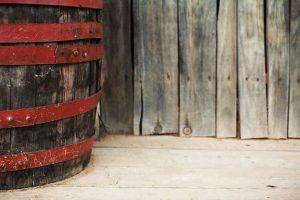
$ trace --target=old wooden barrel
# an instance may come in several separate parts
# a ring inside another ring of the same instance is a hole
[[[94,139],[94,131],[95,109],[101,96],[99,80],[100,74],[100,65],[103,52],[103,48],[101,39],[103,34],[101,20],[102,1],[98,0],[0,0],[0,7],[0,189],[10,189],[36,186],[64,179],[76,174],[85,168],[90,159],[92,143]]]

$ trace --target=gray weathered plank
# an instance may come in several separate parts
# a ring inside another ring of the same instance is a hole
[[[266,97],[265,68],[265,56],[264,33],[264,0],[240,0],[238,3],[238,62],[239,98],[240,102],[239,106],[240,116],[240,120],[241,138],[264,138],[268,136],[267,129],[267,107],[266,103],[267,99]]]
[[[236,88],[237,80],[237,39],[236,35],[237,27],[236,23],[237,21],[236,17],[237,11],[237,0],[227,0],[225,1],[220,1],[218,19],[218,29],[217,60],[217,125],[216,130],[217,137],[221,138],[230,137],[236,137],[237,123],[237,86]]]
[[[267,9],[267,44],[268,76],[268,128],[269,138],[287,138],[288,120],[288,107],[289,99],[288,95],[289,87],[289,0],[268,0]]]
[[[180,86],[180,136],[215,136],[215,126],[216,82],[216,32],[217,0],[192,0],[194,1],[179,0],[179,34]]]
[[[132,49],[131,30],[131,0],[104,0],[104,27],[105,37],[104,41],[105,47],[105,52],[102,70],[102,82],[104,94],[101,106],[101,116],[108,132],[132,133],[133,129],[133,74],[132,57],[131,53]]]
[[[289,120],[289,134],[288,134],[290,138],[300,138],[300,88],[299,90],[300,82],[300,0],[291,0],[291,21],[290,44],[290,97]]]
[[[134,134],[138,135],[141,134],[145,135],[149,134],[178,133],[178,47],[177,24],[177,0],[155,0],[151,1],[145,0],[133,0],[134,32],[134,57],[135,74],[134,87]]]

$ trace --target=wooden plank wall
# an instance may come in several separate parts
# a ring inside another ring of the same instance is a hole
[[[253,138],[271,138],[275,139],[300,138],[300,67],[300,2],[296,0],[156,0],[149,1],[145,0],[107,0],[105,4],[106,42],[106,53],[103,71],[103,86],[105,95],[101,111],[103,121],[109,132],[124,132],[139,135],[162,134],[174,134],[182,136],[215,136],[220,138],[239,137],[244,139]]]
[[[101,103],[101,114],[103,122],[107,131],[113,133],[132,133],[133,123],[133,77],[132,54],[131,25],[131,0],[104,0],[105,9],[103,14],[105,41],[104,39],[105,50],[105,54],[103,62],[101,82],[102,80],[102,87],[105,94]]]
[[[267,137],[267,106],[266,74],[266,70],[264,32],[264,0],[240,0],[238,3],[238,73],[239,81],[238,86],[239,90],[240,120],[240,133],[242,138],[262,138]]]
[[[180,61],[179,65],[180,71],[180,98],[179,96],[180,104],[180,135],[185,136],[215,136],[215,125],[216,121],[215,112],[216,108],[215,104],[216,94],[216,34],[217,0],[188,1],[184,0],[179,0],[178,18],[179,24],[179,54]]]
[[[268,117],[269,137],[274,139],[283,138],[287,138],[288,116],[289,94],[288,96],[289,78],[289,26],[290,28],[289,19],[289,0],[268,0],[266,19],[267,31],[266,37],[267,41],[267,56],[268,82]]]
[[[291,18],[290,26],[291,24],[290,31],[290,98],[289,121],[289,129],[288,136],[292,138],[300,138],[300,88],[299,90],[300,82],[300,26],[300,0],[291,0],[291,15],[290,20]]]
[[[217,96],[217,127],[216,131],[217,137],[221,138],[232,137],[236,137],[237,133],[237,41],[237,0],[227,0],[225,1],[220,1],[219,7],[218,20],[218,33],[217,37],[218,41],[217,52]]]
[[[133,15],[134,37],[134,116],[134,135],[140,135],[174,133],[178,132],[178,53],[177,0],[162,0],[158,1],[140,0],[133,0]]]

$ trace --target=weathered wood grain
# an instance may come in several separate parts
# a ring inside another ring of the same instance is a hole
[[[287,138],[288,122],[288,109],[289,99],[288,95],[289,89],[289,23],[289,0],[267,0],[267,37],[267,55],[268,79],[268,130],[269,138],[273,138],[277,139],[282,138]]]
[[[134,74],[135,78],[134,83],[134,134],[138,135],[174,133],[178,133],[178,46],[177,23],[177,0],[156,0],[152,1],[144,0],[133,0],[134,40]]]
[[[59,103],[58,99],[59,83],[60,76],[59,75],[59,67],[52,65],[38,65],[34,67],[35,89],[35,106],[41,106],[54,104]],[[52,122],[50,123],[42,124],[34,127],[33,134],[34,132],[34,142],[39,145],[37,150],[50,149],[56,147],[61,144],[61,134],[59,134],[57,127],[57,122]],[[59,23],[59,7],[44,7],[44,9],[36,9],[34,13],[35,13],[35,23]],[[32,171],[35,184],[39,185],[46,184],[49,180],[45,178],[50,171],[54,177],[60,177],[62,174],[61,165],[51,165],[53,166],[42,167]],[[39,45],[51,45],[51,43],[40,43]]]
[[[9,110],[10,108],[10,71],[8,67],[0,67],[0,95],[1,99],[0,104],[0,110]],[[0,129],[0,155],[10,154],[11,144],[11,137],[10,130],[8,129]],[[9,15],[7,6],[4,6],[0,8],[0,23],[5,24],[9,23],[8,17]],[[11,176],[7,174],[1,173],[0,174],[0,187],[7,187],[11,182]]]
[[[101,106],[101,117],[108,132],[132,133],[133,129],[133,74],[132,51],[131,20],[132,22],[131,13],[131,0],[105,0],[104,3],[105,6],[104,11],[104,29],[105,37],[104,41],[105,47],[105,52],[102,70],[102,82],[104,94]]]
[[[217,122],[216,133],[217,137],[221,138],[232,137],[236,137],[237,123],[237,39],[236,35],[237,29],[237,0],[227,0],[223,1],[220,1],[218,17],[218,29],[217,58]]]
[[[7,67],[1,67],[0,70],[0,94],[1,98],[0,105],[0,110],[8,110],[10,107],[10,87],[9,68]],[[0,155],[7,154],[10,152],[10,130],[6,129],[0,129]],[[8,6],[4,6],[0,8],[0,23],[5,24],[9,23],[8,22]]]
[[[216,102],[216,32],[217,0],[195,0],[191,1],[179,0],[179,43],[180,77],[180,136],[215,136],[215,126],[216,118],[215,114]]]
[[[167,136],[153,137],[140,137],[113,135],[109,135],[96,144],[100,148],[93,148],[94,162],[88,167],[86,172],[66,181],[46,187],[41,187],[29,190],[22,190],[1,193],[1,199],[14,200],[30,200],[34,199],[43,200],[84,200],[97,199],[130,200],[155,200],[160,199],[183,200],[196,200],[200,199],[207,200],[261,200],[265,199],[278,200],[299,200],[300,192],[300,140],[286,140],[282,141],[266,140],[258,140],[244,141],[227,139],[222,141],[210,138],[201,138],[185,139]]]
[[[238,5],[238,76],[239,98],[240,124],[241,138],[264,138],[268,136],[267,127],[267,98],[266,89],[265,56],[264,33],[264,0],[239,0]]]
[[[35,106],[35,70],[31,68],[34,66],[17,66],[10,69],[10,81],[11,85],[10,90],[10,109],[30,108]],[[10,154],[15,154],[17,153],[34,151],[38,148],[38,144],[35,139],[34,128],[32,127],[26,127],[21,129],[17,128],[11,129],[11,149]],[[31,22],[35,20],[35,14],[30,7],[24,7],[19,5],[15,7],[9,7],[9,23],[27,23]],[[16,171],[7,175],[11,177],[12,183],[18,188],[25,187],[31,184],[33,180],[33,172],[29,170],[17,175]]]
[[[97,61],[78,64],[52,65],[18,66],[0,66],[0,94],[4,96],[0,102],[0,110],[26,108],[48,105],[87,97],[94,94],[97,86],[99,71]],[[94,126],[95,110],[79,116],[59,121],[23,128],[18,128],[6,129],[1,130],[0,143],[0,154],[12,154],[24,152],[33,152],[81,142],[94,134]],[[98,10],[78,9],[62,7],[35,6],[29,5],[11,5],[9,6],[0,6],[0,18],[2,23],[53,23],[76,22],[96,21]],[[0,189],[5,189],[29,187],[48,183],[63,179],[79,172],[86,166],[90,158],[90,152],[85,155],[76,159],[57,164],[19,171],[11,172],[1,173],[0,178]],[[62,45],[66,44],[71,45],[99,43],[99,40],[88,40],[84,41],[74,41],[59,43]],[[51,43],[19,44],[17,45],[57,45],[58,43],[53,42]],[[3,8],[7,11],[1,12]]]
[[[98,90],[97,88],[98,86],[98,80],[100,79],[101,73],[101,69],[99,65],[100,61],[92,61],[91,63],[90,61],[90,66],[89,79],[88,77],[89,83],[89,96],[91,96],[95,94]],[[89,118],[88,122],[89,126],[88,124],[89,133],[88,136],[96,135],[97,130],[95,129],[96,127],[96,117],[97,112],[96,109],[90,112],[89,113],[88,119]],[[89,21],[98,21],[96,17],[100,15],[100,12],[96,10],[89,10],[88,22]],[[95,40],[94,41],[90,41],[90,43],[95,44],[99,43],[99,41]]]
[[[300,88],[299,90],[300,84],[300,0],[291,0],[291,16],[290,47],[290,96],[289,119],[289,129],[288,136],[291,138],[300,138]]]

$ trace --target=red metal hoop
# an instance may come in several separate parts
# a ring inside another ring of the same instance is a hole
[[[5,172],[9,172],[27,169],[35,168],[54,164],[59,163],[77,158],[86,154],[90,152],[92,147],[93,142],[95,138],[94,136],[80,143],[71,145],[54,148],[53,149],[34,152],[28,153],[22,153],[11,155],[0,155],[0,171],[1,173]]]
[[[103,45],[77,45],[61,46],[63,45],[55,46],[0,46],[0,65],[11,65],[9,66],[18,65],[25,65],[48,64],[55,64],[78,63],[92,61],[101,59],[103,55]]]
[[[50,24],[0,24],[0,43],[16,43],[39,42],[47,42],[66,41],[88,39],[95,39],[103,37],[103,29],[102,24],[94,22],[83,22],[81,23],[72,23]]]
[[[0,3],[1,4],[22,4],[41,5],[62,6],[77,7],[81,7],[95,9],[99,9],[103,8],[103,4],[102,0],[1,0]]]
[[[75,100],[70,102],[55,104],[44,106],[14,110],[0,111],[0,128],[10,128],[31,126],[59,120],[71,117],[85,113],[91,110],[96,108],[101,96],[102,96],[102,92],[100,91],[94,95],[87,98]]]

